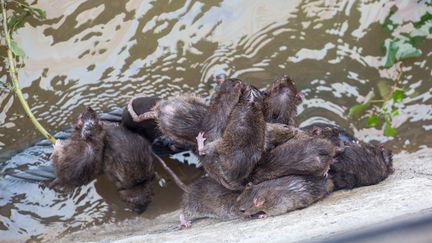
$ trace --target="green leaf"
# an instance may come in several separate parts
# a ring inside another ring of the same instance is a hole
[[[392,17],[395,12],[394,10],[391,10],[390,13],[389,13],[384,21],[383,25],[382,25],[385,31],[390,32],[392,32],[398,25],[392,22],[390,18]]]
[[[410,38],[409,43],[413,46],[415,47],[426,39],[426,36],[414,36]]]
[[[368,108],[370,104],[369,103],[365,103],[363,104],[356,105],[352,106],[349,110],[349,114],[347,114],[351,117],[355,118],[359,116],[362,112]]]
[[[11,44],[10,48],[11,50],[16,56],[21,57],[25,57],[25,53],[24,50],[23,50],[19,47],[15,41],[12,41]]]
[[[9,20],[7,24],[8,28],[9,29],[11,33],[24,26],[24,20],[28,15],[29,17],[30,13],[26,11],[25,12],[17,15],[15,12],[11,18],[10,16]]]
[[[426,12],[426,14],[422,16],[420,20],[417,22],[416,22],[413,24],[416,29],[418,29],[422,27],[427,21],[432,20],[432,14],[428,12]]]
[[[395,40],[387,39],[386,39],[384,43],[384,47],[386,52],[384,59],[384,67],[388,68],[394,65],[396,58],[397,47],[395,44]]]
[[[400,102],[404,99],[405,93],[405,91],[401,89],[398,89],[394,91],[392,97],[395,103],[396,102]]]
[[[369,119],[367,121],[368,127],[374,127],[378,124],[379,120],[379,117],[375,115],[373,115],[367,118]]]
[[[390,97],[391,93],[391,88],[389,84],[385,81],[383,80],[379,80],[377,84],[378,90],[380,94],[381,97],[385,100],[386,100]]]
[[[402,60],[407,58],[416,57],[420,56],[422,53],[419,49],[415,48],[409,41],[409,39],[401,39],[395,38],[397,39],[386,39],[384,43],[384,47],[386,52],[384,60],[384,67],[388,68],[394,65],[395,61],[398,60]]]
[[[421,56],[422,52],[418,49],[414,47],[411,43],[405,42],[403,42],[402,40],[396,43],[397,47],[396,59],[398,60],[402,60],[408,58],[416,57]]]
[[[386,122],[384,128],[384,135],[388,137],[394,137],[396,134],[396,129],[390,126],[392,125],[388,122]]]
[[[38,18],[43,19],[47,18],[46,17],[46,11],[42,9],[34,7],[30,7],[31,10],[33,14],[35,14]]]

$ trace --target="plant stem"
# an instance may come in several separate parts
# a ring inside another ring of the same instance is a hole
[[[9,64],[9,72],[12,80],[13,86],[13,90],[21,104],[25,112],[37,130],[51,142],[54,144],[56,140],[53,136],[48,133],[37,120],[33,114],[28,104],[25,99],[21,90],[15,67],[15,60],[13,54],[11,50],[11,38],[8,31],[7,21],[6,8],[5,0],[1,0],[1,4],[3,21],[3,27],[5,35],[7,45],[8,49],[7,51]]]

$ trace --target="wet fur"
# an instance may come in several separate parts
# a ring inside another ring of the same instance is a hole
[[[72,130],[70,138],[65,142],[63,143],[58,140],[55,146],[51,157],[53,162],[56,178],[50,185],[50,187],[58,186],[70,189],[87,184],[96,178],[102,171],[104,148],[104,141],[103,141],[105,134],[102,123],[100,123],[95,113],[91,108],[87,108],[85,112],[81,113],[77,120],[72,126]]]
[[[344,151],[336,157],[335,162],[331,167],[329,173],[333,180],[336,189],[349,189],[362,186],[367,186],[377,184],[385,179],[394,172],[393,166],[392,151],[371,144],[363,143],[351,143],[345,147]]]
[[[210,142],[221,137],[228,123],[230,115],[234,108],[238,104],[241,94],[246,86],[241,80],[237,79],[227,79],[221,84],[217,86],[214,94],[212,95],[209,106],[208,111],[203,121],[202,126],[206,136],[207,142]]]
[[[153,157],[150,145],[144,138],[120,126],[107,126],[105,139],[106,147],[106,152],[104,158],[104,171],[110,181],[114,183],[124,201],[127,202],[132,209],[137,212],[142,212],[151,200],[153,195],[152,186],[152,182],[154,178],[154,172]]]
[[[201,130],[201,125],[207,114],[208,108],[203,99],[192,95],[183,95],[174,97],[158,102],[154,110],[157,112],[157,120],[160,131],[165,135],[173,139],[175,143],[184,146],[195,146],[196,142],[195,138]]]
[[[247,186],[238,198],[238,206],[244,217],[259,216],[263,214],[267,216],[274,216],[282,214],[309,206],[329,194],[333,189],[333,184],[330,179],[321,177],[303,176],[287,176],[276,179],[266,181],[259,184]]]
[[[230,115],[228,123],[222,137],[212,142],[205,145],[206,155],[200,157],[202,163],[208,175],[230,190],[239,190],[243,188],[243,182],[249,175],[261,157],[264,147],[264,143],[265,123],[262,108],[262,97],[251,98],[257,90],[250,88],[242,94],[240,100],[234,108]]]
[[[273,83],[272,86],[265,91],[266,95],[264,105],[266,114],[265,118],[266,122],[275,123],[279,123],[296,126],[297,106],[301,100],[298,92],[293,82],[289,77],[285,75]]]
[[[252,174],[249,179],[251,181],[255,184],[264,181],[290,175],[307,175],[324,176],[328,171],[332,163],[336,153],[336,147],[326,140],[314,137],[310,137],[305,139],[292,139],[278,146],[269,152],[265,154]]]
[[[202,177],[190,185],[190,193],[184,193],[182,203],[182,217],[187,221],[191,221],[195,219],[203,218],[207,217],[225,220],[239,218],[240,214],[236,205],[236,200],[240,193],[233,191],[227,189],[209,177]]]
[[[337,126],[329,124],[320,123],[316,123],[301,129],[310,134],[314,129],[318,128],[322,130],[322,132],[319,136],[333,143],[334,145],[343,144],[344,148],[342,152],[335,156],[335,161],[330,167],[329,175],[331,176],[334,182],[336,190],[343,189],[351,189],[356,187],[365,186],[376,184],[387,178],[391,174],[394,172],[393,166],[392,151],[384,148],[383,146],[375,145],[358,141],[354,136]]]

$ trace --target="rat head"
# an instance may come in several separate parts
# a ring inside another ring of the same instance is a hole
[[[287,76],[283,76],[282,78],[274,82],[270,88],[266,90],[265,95],[265,105],[267,116],[267,122],[275,122],[287,124],[292,125],[292,120],[296,115],[296,106],[301,102],[303,98],[302,94],[298,92],[292,80]]]
[[[262,183],[257,185],[253,185],[252,183],[248,183],[245,188],[243,192],[239,195],[236,202],[239,210],[243,217],[260,217],[269,213],[269,210],[277,199],[277,190],[269,190],[263,186],[266,183]]]
[[[220,74],[219,74],[215,76],[215,80],[217,84],[217,85],[221,85],[226,79],[227,81],[227,77],[228,78],[226,74],[222,73]]]
[[[382,145],[380,145],[379,148],[381,152],[381,155],[386,165],[389,172],[392,173],[394,172],[393,163],[393,155],[391,150],[387,149]]]
[[[86,110],[81,113],[78,118],[76,123],[73,126],[73,132],[78,133],[81,138],[85,140],[90,140],[95,136],[99,135],[103,129],[102,124],[102,123],[99,119],[96,113],[91,107],[87,107]]]
[[[255,87],[251,85],[247,85],[249,86],[245,86],[245,87],[242,94],[240,98],[241,101],[246,103],[250,105],[259,109],[262,109],[263,105],[264,97],[263,93]]]
[[[133,187],[128,189],[119,190],[122,200],[125,201],[130,209],[139,214],[143,213],[146,209],[149,204],[152,200],[153,196],[153,190],[152,183],[148,181],[146,181]]]

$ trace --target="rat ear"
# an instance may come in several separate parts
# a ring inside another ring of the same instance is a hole
[[[313,135],[320,135],[322,133],[322,129],[320,127],[314,126],[312,132]]]
[[[261,206],[265,203],[265,199],[262,197],[258,196],[254,198],[253,202],[256,207],[260,207]]]
[[[304,96],[303,93],[299,92],[298,92],[295,97],[296,97],[296,99],[300,102],[302,102],[304,100]]]
[[[252,188],[253,187],[253,183],[251,182],[249,182],[247,183],[245,188],[248,189]]]

